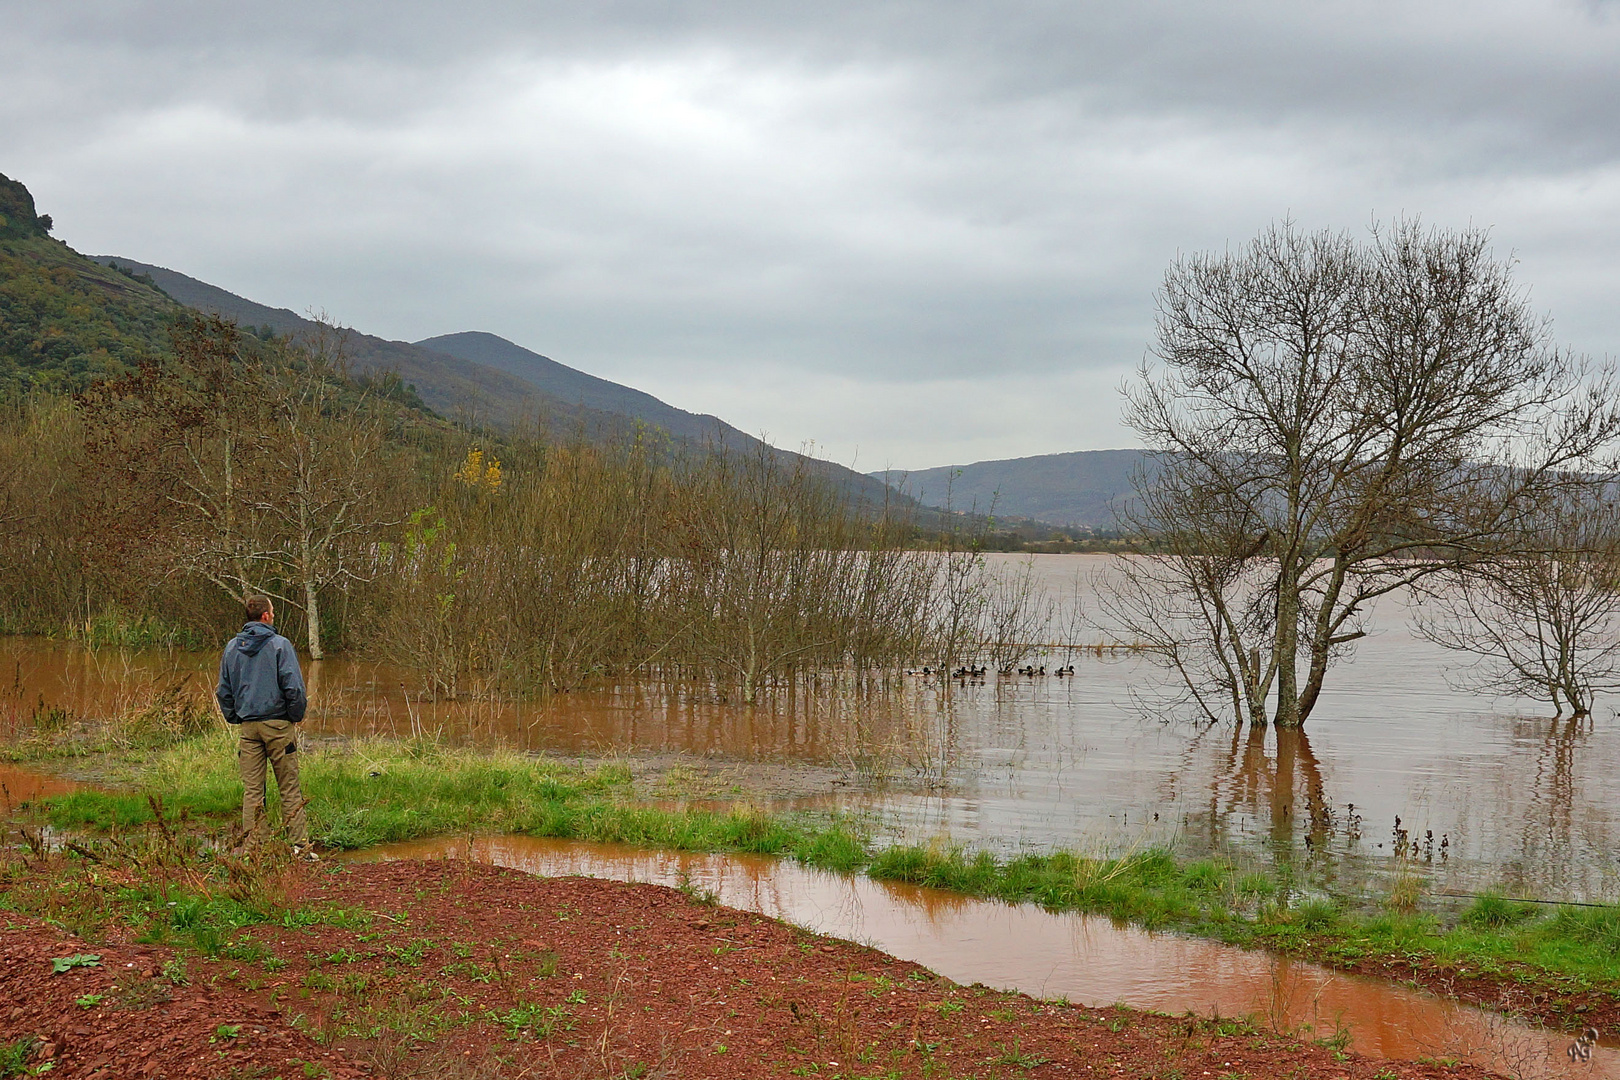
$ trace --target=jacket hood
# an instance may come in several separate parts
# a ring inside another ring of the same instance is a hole
[[[277,634],[271,626],[258,622],[247,624],[234,640],[237,650],[247,657],[254,657]]]

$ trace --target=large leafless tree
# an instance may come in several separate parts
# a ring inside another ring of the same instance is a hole
[[[1465,561],[1499,552],[1523,515],[1607,452],[1620,430],[1609,377],[1550,343],[1547,325],[1532,312],[1507,263],[1493,257],[1485,232],[1435,230],[1402,220],[1365,239],[1278,224],[1238,251],[1183,257],[1168,270],[1160,293],[1156,353],[1128,388],[1127,420],[1156,455],[1138,485],[1132,523],[1157,539],[1153,555],[1127,561],[1104,610],[1172,666],[1191,701],[1205,714],[1299,728],[1313,714],[1332,660],[1365,633],[1364,618],[1375,599]]]

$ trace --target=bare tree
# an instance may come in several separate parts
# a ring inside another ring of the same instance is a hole
[[[175,354],[184,379],[172,372],[150,391],[164,422],[158,426],[171,465],[165,498],[175,512],[172,569],[206,580],[237,601],[260,588],[257,583],[270,541],[258,533],[254,504],[264,497],[260,464],[269,424],[263,368],[243,352],[243,340],[236,326],[217,318],[197,318],[182,326],[175,334]]]
[[[368,393],[349,378],[339,338],[332,332],[307,341],[282,344],[263,376],[270,414],[270,430],[259,451],[266,475],[253,508],[275,542],[254,553],[257,559],[288,585],[284,599],[304,612],[308,650],[313,659],[323,658],[320,600],[324,589],[370,579],[378,569],[378,535],[401,520],[382,496],[389,421]]]
[[[88,511],[104,552],[135,579],[189,578],[209,583],[237,602],[254,587],[263,553],[253,507],[264,474],[259,462],[267,421],[261,371],[234,325],[219,319],[198,316],[179,323],[173,333],[173,358],[150,358],[127,376],[94,384],[77,397],[77,413],[83,427]]]
[[[1159,298],[1157,368],[1146,362],[1127,394],[1126,420],[1155,452],[1156,475],[1142,478],[1130,516],[1158,544],[1105,600],[1105,610],[1174,667],[1192,702],[1209,716],[1234,713],[1256,724],[1301,727],[1315,709],[1330,663],[1365,632],[1362,622],[1372,601],[1480,552],[1498,550],[1522,514],[1609,448],[1620,428],[1609,375],[1550,345],[1546,325],[1532,314],[1507,265],[1492,258],[1484,232],[1430,230],[1403,220],[1360,242],[1346,234],[1302,233],[1289,222],[1269,229],[1240,251],[1181,259],[1168,270]]]
[[[942,504],[942,526],[937,547],[927,555],[935,582],[930,600],[931,622],[928,635],[931,655],[938,670],[947,674],[964,662],[977,663],[977,654],[984,643],[984,624],[991,600],[992,580],[983,551],[984,532],[991,517],[977,515],[974,503],[960,521],[952,520],[959,512],[954,509],[953,487],[960,470],[953,471],[947,483]],[[948,694],[950,683],[944,682],[944,688]]]
[[[1474,562],[1443,578],[1418,604],[1417,625],[1423,636],[1443,646],[1479,657],[1459,681],[1469,687],[1549,701],[1559,716],[1567,705],[1575,718],[1589,715],[1595,694],[1620,688],[1620,511],[1608,501],[1610,484],[1598,479],[1585,491],[1540,509],[1520,550],[1507,557]]]

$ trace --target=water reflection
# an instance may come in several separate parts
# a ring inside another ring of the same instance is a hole
[[[1207,725],[1142,715],[1131,700],[1163,684],[1162,672],[1130,653],[1076,654],[1074,678],[996,678],[961,686],[919,676],[870,684],[829,678],[746,708],[728,701],[709,686],[632,681],[534,704],[431,700],[418,694],[408,672],[340,657],[309,665],[312,733],[422,735],[559,752],[674,751],[721,759],[830,764],[850,773],[888,777],[889,788],[873,797],[830,786],[821,803],[873,811],[894,835],[920,841],[941,835],[1007,852],[1061,845],[1093,847],[1169,842],[1188,852],[1230,851],[1263,859],[1302,859],[1375,885],[1404,866],[1432,876],[1435,891],[1520,890],[1551,899],[1619,899],[1620,734],[1602,698],[1597,717],[1579,722],[1536,719],[1545,706],[1456,695],[1445,680],[1452,657],[1409,633],[1404,609],[1391,601],[1373,615],[1373,632],[1331,679],[1306,733]],[[12,672],[12,690],[0,694],[0,739],[8,723],[24,726],[41,701],[85,713],[116,711],[157,687],[180,683],[204,701],[211,690],[213,655],[87,652],[62,643],[0,638],[0,673]],[[1055,595],[1087,603],[1086,576],[1104,564],[1091,556],[1047,556],[1034,564]],[[1417,851],[1397,863],[1395,819]]]

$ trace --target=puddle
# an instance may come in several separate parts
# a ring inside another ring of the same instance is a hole
[[[0,811],[8,814],[22,804],[45,798],[69,793],[82,786],[74,782],[57,778],[14,765],[0,762]]]
[[[578,875],[708,890],[725,905],[777,918],[820,933],[862,942],[966,984],[974,983],[1095,1006],[1118,1004],[1173,1014],[1254,1016],[1260,1024],[1322,1038],[1348,1028],[1355,1052],[1389,1059],[1456,1058],[1514,1076],[1573,1076],[1565,1052],[1571,1037],[1514,1024],[1483,1011],[1380,981],[1344,975],[1325,968],[1212,942],[1114,925],[1104,918],[970,899],[953,893],[820,871],[782,859],[659,852],[612,845],[522,837],[473,839],[471,858],[544,876]],[[467,839],[399,843],[352,854],[356,861],[468,857]],[[1620,1076],[1620,1051],[1605,1043],[1577,1075]]]

